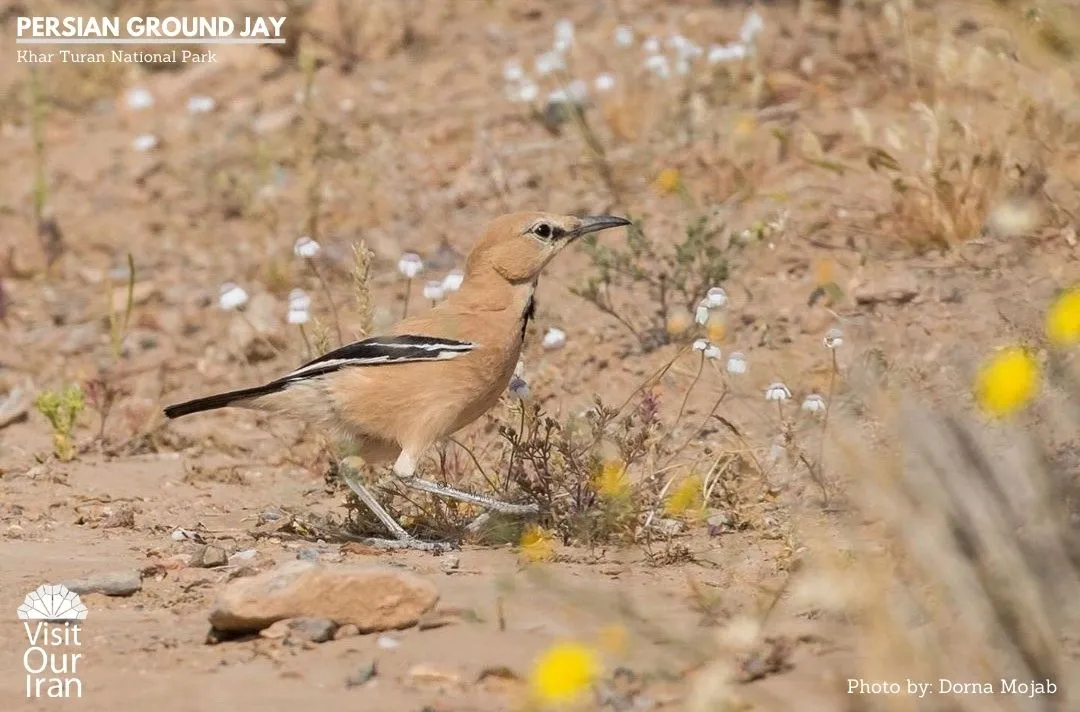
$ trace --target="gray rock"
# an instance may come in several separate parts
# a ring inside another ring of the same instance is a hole
[[[362,665],[358,668],[357,672],[347,678],[345,683],[347,688],[362,686],[372,679],[377,675],[377,662],[373,660]]]
[[[286,642],[295,643],[309,642],[316,643],[321,643],[332,640],[338,625],[331,620],[311,618],[297,618],[289,621],[289,633],[286,638]]]
[[[194,552],[190,566],[201,568],[211,568],[223,566],[229,563],[228,557],[226,553],[222,548],[212,545],[205,545],[200,547]]]
[[[99,593],[110,596],[130,596],[141,589],[141,573],[136,570],[126,570],[91,575],[84,578],[67,581],[62,583],[71,591],[80,595],[92,593]]]

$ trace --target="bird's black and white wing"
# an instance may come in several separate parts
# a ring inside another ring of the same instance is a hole
[[[450,339],[416,335],[401,335],[397,336],[379,336],[352,343],[331,351],[299,367],[279,380],[288,382],[320,376],[345,368],[387,365],[414,362],[441,361],[453,359],[470,352],[476,348],[476,343]]]

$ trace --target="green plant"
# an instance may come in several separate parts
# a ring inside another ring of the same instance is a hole
[[[640,219],[629,226],[626,247],[609,247],[593,237],[584,239],[584,247],[591,260],[594,273],[582,288],[572,288],[572,292],[614,318],[638,340],[643,350],[648,351],[670,342],[672,337],[688,330],[669,328],[669,322],[677,312],[691,312],[710,288],[720,285],[729,276],[731,256],[741,249],[745,241],[741,236],[735,236],[722,224],[716,224],[706,215],[700,215],[687,225],[682,241],[669,250],[646,233]],[[619,305],[623,301],[654,305],[654,312],[644,320],[629,317]],[[617,300],[612,293],[613,289],[623,290],[626,296]]]
[[[49,421],[52,431],[55,456],[63,461],[69,461],[75,456],[76,452],[73,436],[73,431],[79,415],[85,407],[85,401],[82,389],[77,385],[71,385],[59,391],[44,391],[35,400],[35,407]]]

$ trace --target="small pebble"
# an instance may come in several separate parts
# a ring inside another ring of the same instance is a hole
[[[322,643],[331,640],[334,636],[337,626],[333,621],[313,618],[297,618],[290,621],[289,632],[286,642],[301,643],[305,642]]]
[[[346,624],[338,627],[334,634],[334,639],[336,640],[355,636],[359,635],[359,628],[353,624]]]
[[[387,635],[380,635],[375,642],[377,646],[382,649],[394,649],[400,646],[401,642],[397,639]]]
[[[229,557],[228,562],[231,565],[241,565],[253,561],[257,554],[257,550],[252,548],[240,551],[233,554]]]
[[[212,545],[206,545],[199,548],[192,556],[191,566],[199,568],[212,568],[226,565],[228,562],[228,557],[226,553],[222,548]]]
[[[300,550],[297,554],[296,558],[300,560],[313,561],[318,561],[319,557],[319,553],[316,549],[308,547]]]
[[[346,687],[349,688],[361,686],[367,683],[377,675],[377,662],[373,660],[362,665],[358,668],[357,672],[349,676],[346,680]]]

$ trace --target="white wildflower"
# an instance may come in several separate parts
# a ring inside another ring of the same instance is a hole
[[[675,72],[680,75],[685,75],[689,74],[690,70],[690,62],[684,58],[680,57],[676,59],[675,66]]]
[[[154,102],[154,97],[149,91],[143,88],[133,88],[128,91],[125,96],[125,101],[128,107],[133,110],[141,110],[153,106]]]
[[[712,360],[716,360],[722,358],[722,352],[719,346],[714,345],[710,343],[705,350],[704,353],[705,358]]]
[[[648,37],[643,44],[643,50],[650,55],[657,55],[660,51],[660,44],[658,39],[654,37]]]
[[[158,146],[158,140],[156,136],[152,134],[141,134],[134,139],[132,143],[132,148],[139,153],[151,151]]]
[[[705,300],[709,308],[722,308],[728,303],[728,297],[726,291],[721,287],[713,287],[708,290]]]
[[[701,325],[705,325],[708,323],[710,312],[709,304],[707,299],[704,299],[699,302],[695,310],[695,314],[694,319],[697,324]]]
[[[753,42],[758,34],[764,29],[764,22],[760,14],[755,11],[751,11],[744,21],[740,29],[740,40],[745,44],[749,44]]]
[[[528,384],[523,378],[515,375],[511,379],[509,386],[509,391],[512,397],[523,401],[528,399],[530,395]]]
[[[310,307],[312,302],[311,297],[302,289],[296,288],[291,290],[288,296],[288,304],[290,310],[307,311]]]
[[[423,295],[425,299],[435,302],[441,300],[444,295],[444,289],[441,281],[428,281],[423,288]]]
[[[575,31],[573,22],[569,19],[563,18],[556,22],[555,29],[554,49],[559,52],[565,52],[573,45]]]
[[[583,80],[577,79],[579,80],[574,80],[567,85],[567,93],[570,99],[575,102],[580,103],[584,102],[588,95],[588,85]]]
[[[812,393],[805,398],[801,406],[802,409],[811,413],[822,412],[826,409],[826,403],[824,399],[820,394]]]
[[[188,114],[194,115],[212,112],[216,108],[216,103],[213,98],[205,95],[197,95],[189,97],[186,106]]]
[[[307,323],[310,319],[310,312],[306,309],[294,309],[290,308],[287,313],[287,323],[291,325],[301,325]]]
[[[732,375],[741,375],[745,374],[748,368],[748,364],[744,356],[741,352],[734,352],[729,355],[726,366],[726,371]]]
[[[321,248],[318,242],[308,236],[301,236],[294,244],[293,252],[296,256],[303,259],[310,259],[315,257],[319,252]]]
[[[565,345],[567,338],[566,333],[562,330],[555,327],[551,327],[546,332],[542,340],[542,345],[545,349],[552,350],[561,348]]]
[[[693,342],[692,347],[694,351],[699,351],[704,353],[708,349],[710,345],[708,341],[704,339],[698,339]]]
[[[547,98],[548,103],[555,104],[566,103],[569,99],[569,93],[564,89],[561,88],[550,91]]]
[[[835,349],[842,345],[844,341],[842,331],[837,328],[832,328],[827,331],[824,337],[823,342],[826,348],[831,349]]]
[[[657,54],[652,54],[646,60],[644,64],[645,68],[660,78],[665,79],[670,76],[670,69],[668,61],[665,56]]]
[[[531,103],[535,101],[539,94],[539,90],[536,84],[530,82],[526,82],[513,89],[511,93],[511,99],[521,103]]]
[[[734,43],[726,45],[715,45],[711,47],[706,57],[707,62],[711,64],[736,60],[743,59],[747,56],[747,51],[746,46],[740,43]]]
[[[233,282],[229,282],[222,285],[219,290],[219,306],[222,310],[229,311],[238,309],[248,302],[248,294],[243,288]]]
[[[412,279],[418,275],[423,269],[424,266],[421,257],[415,253],[407,252],[400,257],[398,264],[398,269],[401,274],[408,279]]]
[[[506,81],[510,83],[519,82],[525,79],[525,73],[523,68],[518,60],[513,59],[508,61],[504,64],[503,71],[503,76]]]
[[[791,391],[781,382],[774,382],[765,390],[765,397],[767,401],[785,401],[791,399]]]
[[[616,27],[614,35],[616,45],[623,47],[629,47],[634,42],[634,33],[631,27],[627,25],[621,25]]]
[[[556,52],[552,51],[541,53],[535,60],[535,70],[541,76],[545,76],[564,67],[564,62],[562,56]]]
[[[444,292],[457,292],[461,287],[464,280],[464,274],[462,270],[458,269],[453,269],[444,278],[442,282],[442,288]]]
[[[610,73],[601,73],[594,81],[594,85],[598,92],[607,92],[614,88],[616,81],[614,76]]]
[[[701,55],[703,51],[698,45],[691,40],[680,34],[676,34],[669,38],[668,43],[670,48],[674,50],[676,56],[682,60],[689,60]]]

